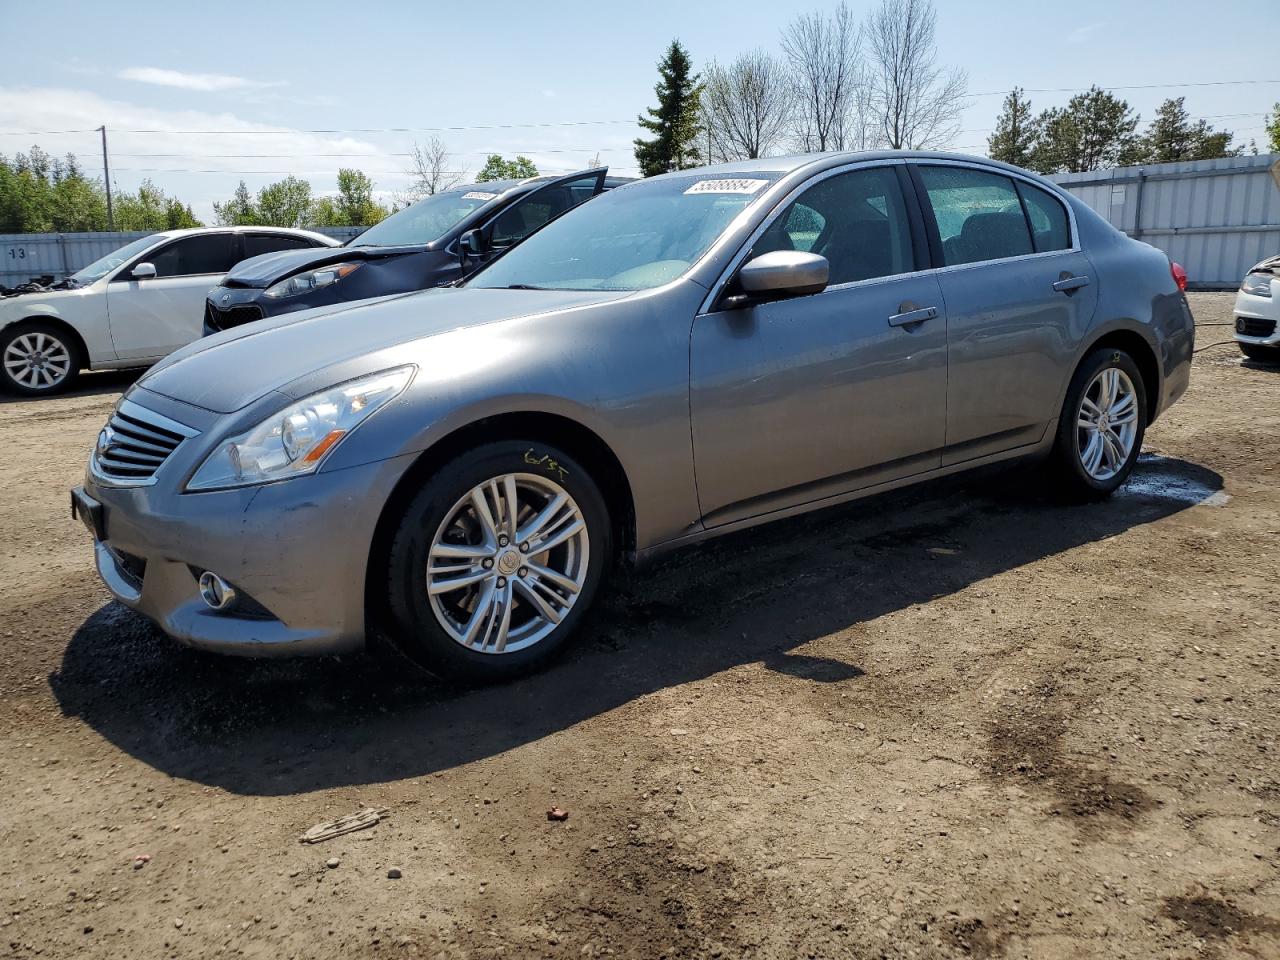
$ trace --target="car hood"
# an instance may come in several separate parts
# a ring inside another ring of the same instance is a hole
[[[407,247],[328,247],[288,250],[264,254],[241,261],[222,279],[222,286],[246,288],[265,288],[305,269],[312,269],[332,263],[387,257],[422,251],[426,245]]]
[[[1268,272],[1280,275],[1280,254],[1263,260],[1251,268],[1249,272]]]
[[[357,302],[340,308],[326,307],[272,317],[193,342],[160,362],[137,382],[146,390],[218,413],[232,413],[275,390],[290,395],[326,387],[380,367],[352,371],[364,357],[460,329],[545,314],[617,300],[632,294],[614,291],[536,291],[472,288],[435,288],[430,290]],[[319,383],[316,375],[331,369],[335,378]],[[385,366],[394,366],[397,358],[391,356]]]

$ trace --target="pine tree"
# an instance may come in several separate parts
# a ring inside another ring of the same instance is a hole
[[[654,135],[651,139],[634,140],[636,160],[643,176],[652,176],[679,169],[684,169],[698,165],[702,160],[696,144],[700,131],[699,121],[701,88],[698,74],[692,73],[692,65],[688,52],[677,40],[673,40],[657,67],[661,78],[655,88],[659,106],[647,110],[649,116],[638,118],[639,125]]]
[[[988,141],[988,154],[993,159],[1024,167],[1030,164],[1039,131],[1037,120],[1032,114],[1030,100],[1024,96],[1021,88],[1015,87],[1004,100],[1001,113],[997,120],[997,126]]]
[[[1267,117],[1266,130],[1270,143],[1269,142],[1270,151],[1280,153],[1280,102],[1277,102],[1274,107],[1272,113]]]
[[[1031,168],[1043,173],[1089,171],[1121,165],[1135,157],[1138,140],[1135,133],[1139,120],[1125,101],[1095,86],[1085,93],[1072,97],[1065,108],[1054,108],[1043,112],[1037,119],[1040,129],[1040,135],[1031,158]]]
[[[1229,131],[1216,131],[1203,119],[1193,124],[1185,108],[1185,97],[1169,98],[1161,104],[1140,145],[1138,162],[1157,163],[1209,159],[1236,155],[1229,147],[1233,134]]]

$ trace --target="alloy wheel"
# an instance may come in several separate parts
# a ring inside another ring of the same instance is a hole
[[[1086,473],[1096,481],[1104,482],[1115,476],[1126,464],[1132,452],[1138,432],[1138,401],[1136,388],[1127,373],[1118,367],[1106,367],[1097,374],[1083,393],[1077,417],[1077,454]]]
[[[42,332],[32,332],[15,337],[4,350],[3,363],[7,375],[21,386],[36,390],[46,390],[56,387],[64,381],[71,371],[72,358],[69,349],[56,337]]]
[[[427,558],[426,585],[432,611],[451,639],[471,651],[489,654],[511,653],[532,646],[552,633],[571,609],[584,587],[588,570],[590,535],[583,513],[570,494],[551,478],[516,472],[493,478],[474,487],[447,512],[431,543]]]

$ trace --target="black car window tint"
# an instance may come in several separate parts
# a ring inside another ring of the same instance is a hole
[[[827,258],[830,267],[829,284],[834,285],[909,272],[914,269],[908,216],[894,170],[881,167],[848,172],[829,177],[805,190],[754,244],[751,257],[775,250],[796,250],[815,253]]]

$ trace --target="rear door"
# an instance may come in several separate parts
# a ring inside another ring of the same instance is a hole
[[[112,339],[119,358],[145,360],[160,358],[201,336],[206,295],[241,257],[238,236],[230,231],[182,237],[120,269],[108,284],[107,299]],[[130,274],[139,261],[152,263],[156,269],[155,277],[137,280]]]
[[[924,210],[948,319],[948,387],[944,466],[1038,442],[1056,416],[1067,368],[1091,322],[1097,299],[1097,284],[1090,263],[1078,245],[1068,208],[1049,192],[1020,177],[957,163],[914,164],[914,179]]]
[[[775,250],[800,250],[826,256],[830,267],[829,285],[823,292],[733,309],[715,309],[695,318],[692,331],[690,401],[699,500],[706,525],[716,526],[937,468],[945,430],[947,320],[935,271],[919,269],[928,264],[918,220],[901,163],[839,170],[814,180],[765,227],[741,262]]]

